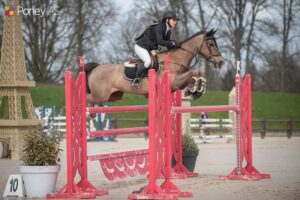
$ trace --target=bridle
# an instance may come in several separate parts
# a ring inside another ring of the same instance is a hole
[[[213,62],[213,57],[220,56],[221,56],[221,54],[219,50],[218,46],[214,37],[209,37],[203,36],[205,37],[204,40],[207,45],[209,51],[209,55],[206,59],[207,61],[212,62]],[[212,53],[212,47],[216,47],[215,48],[217,51],[217,53],[215,54]],[[203,41],[199,50],[200,53],[203,46]],[[210,42],[211,40],[212,42],[212,43]]]
[[[193,58],[195,58],[195,62],[191,65],[190,66],[186,66],[186,65],[170,61],[168,62],[174,64],[179,65],[187,69],[188,70],[192,68],[199,62],[200,58],[201,51],[204,44],[205,42],[208,48],[209,52],[209,53],[208,57],[206,57],[202,54],[206,59],[207,61],[212,62],[214,61],[214,57],[217,56],[221,56],[221,54],[217,45],[216,41],[214,37],[207,37],[204,35],[202,36],[204,37],[202,41],[201,40],[201,45],[199,49],[195,53],[189,50],[182,47],[180,47],[180,49],[192,55]],[[215,53],[214,55],[212,51],[212,46],[213,48],[214,46],[217,51],[216,55]],[[210,42],[211,40],[212,42],[212,43]]]

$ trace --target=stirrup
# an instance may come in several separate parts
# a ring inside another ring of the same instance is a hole
[[[132,86],[137,89],[139,88],[141,83],[139,82],[141,81],[140,78],[136,78],[131,82],[131,86]]]

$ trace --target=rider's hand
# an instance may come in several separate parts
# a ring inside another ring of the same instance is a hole
[[[181,44],[180,43],[176,41],[172,41],[173,48],[180,48],[181,46]]]

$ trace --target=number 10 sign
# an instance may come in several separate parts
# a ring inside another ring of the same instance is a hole
[[[22,177],[20,174],[13,174],[15,175],[10,175],[7,182],[3,195],[3,197],[23,197],[25,195],[25,191],[23,182]]]

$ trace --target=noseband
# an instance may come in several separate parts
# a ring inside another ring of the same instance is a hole
[[[207,58],[205,59],[210,62],[214,61],[213,60],[213,57],[220,56],[221,56],[221,54],[217,45],[216,41],[214,37],[207,37],[204,35],[205,38],[204,39],[199,50],[199,54],[200,53],[204,43],[205,42],[208,48],[209,52],[209,54]],[[217,51],[217,53],[215,54],[212,53],[212,47],[216,47],[215,48]],[[212,43],[209,42],[212,41]]]

